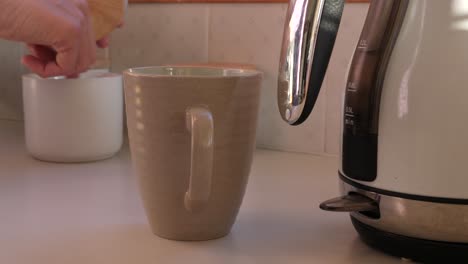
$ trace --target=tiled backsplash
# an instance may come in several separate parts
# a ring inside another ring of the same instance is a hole
[[[124,28],[119,30],[113,34],[111,51],[112,67],[113,71],[121,71],[127,68],[141,66],[151,66],[172,63],[199,62],[206,62],[208,54],[208,34],[207,30],[209,19],[209,10],[207,5],[203,4],[136,4],[130,6],[126,19]]]
[[[21,111],[22,107],[21,82],[21,76],[24,70],[20,62],[22,51],[22,46],[16,43],[2,40],[0,40],[0,93],[0,119],[15,120],[21,119],[22,117]]]
[[[124,28],[113,34],[111,50],[112,70],[118,72],[128,67],[168,64],[174,63],[219,62],[247,63],[257,65],[265,74],[257,144],[262,147],[300,152],[333,155],[338,154],[340,109],[346,70],[363,24],[368,4],[346,4],[344,17],[323,89],[313,113],[306,123],[298,127],[292,127],[281,121],[276,104],[276,83],[282,35],[287,6],[286,4],[136,4],[130,5]],[[19,63],[21,52],[19,45],[1,41],[0,46],[0,77],[4,80],[0,86],[0,119],[21,119],[21,85],[20,76],[23,70]]]
[[[258,132],[258,145],[262,147],[310,153],[324,153],[325,131],[325,102],[323,94],[309,120],[301,126],[295,127],[290,126],[281,119],[277,106],[277,76],[283,31],[287,8],[287,4],[273,4],[267,5],[261,4],[243,5],[234,4],[230,5],[216,5],[211,8],[210,13],[211,20],[209,28],[210,37],[209,46],[209,59],[213,61],[222,61],[245,62],[258,66],[260,70],[264,71],[265,75]]]

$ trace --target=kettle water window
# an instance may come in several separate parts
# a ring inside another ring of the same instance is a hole
[[[342,149],[343,153],[342,166],[343,173],[348,177],[363,181],[374,181],[377,175],[378,129],[381,91],[388,63],[402,24],[409,0],[374,0],[371,5],[364,28],[357,46],[349,73],[346,90],[343,125],[343,144]]]

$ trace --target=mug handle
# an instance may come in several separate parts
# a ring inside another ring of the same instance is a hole
[[[185,196],[185,208],[190,212],[200,211],[205,206],[209,199],[211,194],[212,175],[213,167],[214,137],[214,124],[212,114],[209,110],[203,107],[191,107],[186,112],[186,125],[188,130],[191,134],[191,156],[190,175],[189,186]]]

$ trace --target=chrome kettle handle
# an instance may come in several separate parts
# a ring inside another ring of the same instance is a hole
[[[278,80],[278,104],[281,115],[285,121],[292,125],[298,125],[305,121],[311,112],[318,96],[326,72],[337,34],[344,6],[344,0],[291,0],[288,11],[284,32],[280,63],[280,70]]]

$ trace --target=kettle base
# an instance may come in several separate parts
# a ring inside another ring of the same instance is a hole
[[[413,238],[391,233],[377,229],[361,222],[351,215],[352,222],[362,241],[371,247],[378,250],[391,255],[416,261],[426,263],[450,263],[452,259],[454,261],[468,260],[468,244],[464,243],[455,243],[435,241]]]

